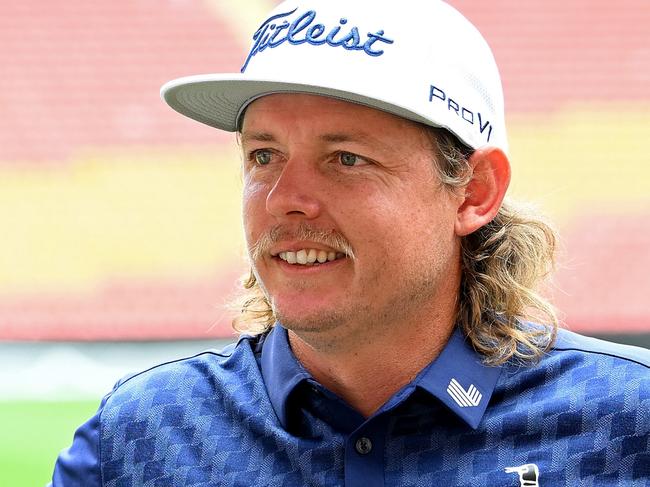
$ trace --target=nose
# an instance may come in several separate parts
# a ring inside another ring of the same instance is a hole
[[[300,217],[306,219],[314,219],[320,214],[321,204],[318,198],[318,171],[305,161],[298,159],[288,159],[266,199],[266,208],[268,213],[280,219],[290,217]]]

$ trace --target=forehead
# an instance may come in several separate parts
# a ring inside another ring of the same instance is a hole
[[[421,137],[425,131],[420,124],[377,109],[325,96],[294,93],[279,93],[264,96],[252,102],[247,108],[243,116],[241,132],[286,128],[290,128],[292,133],[311,130],[324,131],[334,131],[351,130],[361,133],[365,132],[384,137]]]

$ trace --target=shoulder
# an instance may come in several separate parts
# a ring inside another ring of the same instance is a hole
[[[243,413],[248,414],[252,408],[250,397],[255,394],[261,395],[264,387],[259,375],[258,358],[259,340],[252,337],[241,337],[238,342],[218,351],[211,350],[188,357],[160,364],[138,373],[123,378],[103,400],[96,415],[78,429],[71,447],[59,456],[53,478],[53,486],[145,485],[149,485],[145,478],[158,472],[158,462],[151,460],[169,454],[177,461],[188,459],[180,455],[176,445],[194,445],[206,428],[212,436],[231,430],[235,422],[229,416],[231,410],[246,409]],[[187,454],[194,454],[202,449],[198,447]],[[143,474],[142,463],[146,466]],[[214,423],[215,418],[222,420]]]
[[[562,410],[575,410],[583,407],[595,408],[600,412],[620,410],[650,409],[650,351],[644,348],[622,345],[584,336],[565,330],[559,330],[555,343],[539,362],[533,365],[525,366],[510,364],[504,367],[500,382],[504,390],[528,404],[544,404],[547,408]]]
[[[561,354],[567,354],[574,353],[583,355],[588,360],[609,360],[613,363],[626,364],[633,368],[638,366],[640,371],[650,372],[650,350],[644,348],[619,344],[585,336],[565,330],[559,330],[556,342],[552,348],[552,353]]]
[[[647,447],[650,435],[650,353],[647,349],[621,345],[586,337],[561,329],[554,345],[537,363],[531,365],[509,364],[503,367],[497,388],[492,397],[490,416],[486,423],[486,429],[499,435],[505,445],[514,445],[513,460],[515,464],[535,463],[551,485],[638,485],[637,481],[647,477]]]
[[[219,351],[208,351],[189,357],[164,363],[121,380],[109,395],[100,409],[98,425],[98,443],[99,461],[104,481],[123,479],[141,463],[171,455],[169,462],[190,461],[199,454],[208,436],[222,437],[229,431],[235,431],[243,417],[261,414],[266,392],[258,364],[255,339],[243,336],[237,343]],[[173,445],[188,445],[181,458]],[[136,481],[133,485],[142,485]]]
[[[584,336],[565,330],[560,330],[554,345],[548,354],[539,365],[548,380],[557,382],[572,401],[591,405],[600,404],[599,408],[602,412],[608,407],[615,406],[621,410],[646,409],[650,407],[650,350],[643,348],[619,344]]]
[[[258,368],[255,350],[255,341],[253,337],[243,336],[235,343],[231,344],[220,350],[209,350],[190,356],[162,363],[123,378],[117,383],[107,399],[106,406],[111,407],[127,402],[175,402],[183,400],[190,396],[195,398],[212,395],[219,389],[226,388],[240,380],[243,375],[249,375],[252,370]]]
[[[183,418],[189,418],[202,415],[204,410],[213,409],[223,410],[226,405],[246,402],[250,396],[262,397],[265,390],[258,363],[257,338],[245,336],[221,350],[210,350],[191,356],[163,363],[121,379],[107,396],[100,411],[101,438],[117,428],[123,428],[124,424],[157,421],[174,425]]]

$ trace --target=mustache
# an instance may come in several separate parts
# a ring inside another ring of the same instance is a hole
[[[338,252],[342,253],[347,257],[353,259],[355,258],[352,246],[346,238],[338,232],[334,230],[327,231],[315,228],[310,225],[302,222],[298,227],[291,229],[281,225],[277,225],[261,235],[255,243],[249,248],[249,254],[252,262],[255,262],[263,256],[269,253],[271,247],[282,240],[303,240],[321,244],[331,248]]]

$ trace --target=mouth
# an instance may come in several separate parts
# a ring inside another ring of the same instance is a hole
[[[345,254],[341,252],[331,251],[327,251],[319,249],[301,249],[296,251],[282,251],[275,253],[271,253],[272,257],[279,259],[291,265],[306,266],[316,266],[346,258]]]

